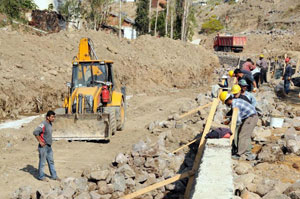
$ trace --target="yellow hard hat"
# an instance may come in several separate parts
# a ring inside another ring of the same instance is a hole
[[[230,77],[234,77],[234,71],[232,70],[230,70],[228,74],[229,74]]]
[[[262,54],[259,55],[261,56],[259,57],[264,58],[264,55]]]
[[[237,94],[241,91],[241,87],[240,86],[236,84],[236,85],[233,86],[231,90],[232,95],[233,94]]]
[[[226,100],[230,97],[230,95],[227,91],[224,91],[220,94],[219,98],[223,103],[224,104]]]

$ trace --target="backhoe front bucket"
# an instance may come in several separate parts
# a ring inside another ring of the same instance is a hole
[[[53,125],[53,140],[109,140],[111,134],[110,131],[110,122],[108,114],[96,115],[98,114],[88,114],[70,115],[67,114],[63,115],[56,115],[55,121]]]

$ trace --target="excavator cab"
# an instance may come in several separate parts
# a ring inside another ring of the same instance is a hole
[[[98,63],[88,62],[80,62],[82,63],[75,62],[73,65],[73,70],[71,88],[73,91],[75,88],[82,87],[91,87],[99,85],[100,84],[96,82],[99,81],[106,82],[108,81],[112,82],[112,79],[109,80],[107,65],[103,61],[102,63],[96,62]]]
[[[65,114],[57,116],[55,128],[53,132],[53,139],[56,140],[62,139],[71,140],[99,140],[104,139],[108,140],[117,130],[123,130],[125,122],[125,98],[125,88],[121,88],[121,92],[117,92],[115,89],[115,84],[113,76],[113,62],[108,60],[99,60],[94,51],[91,40],[87,38],[80,39],[80,41],[78,54],[73,61],[72,72],[72,80],[68,91],[68,95],[64,101]]]

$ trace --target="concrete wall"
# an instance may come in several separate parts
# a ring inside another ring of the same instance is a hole
[[[234,196],[234,191],[233,180],[232,169],[231,148],[229,139],[208,139],[205,148],[200,167],[196,176],[191,195],[190,199],[232,199]]]

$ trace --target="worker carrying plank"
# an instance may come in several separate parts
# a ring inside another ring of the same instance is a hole
[[[237,146],[237,150],[233,150],[232,158],[234,159],[238,159],[241,157],[245,158],[247,160],[253,160],[256,158],[254,154],[252,154],[249,147],[251,143],[251,136],[254,129],[257,124],[258,120],[257,111],[256,113],[255,107],[251,105],[251,104],[244,100],[239,98],[233,98],[233,96],[229,93],[227,91],[223,91],[220,95],[219,97],[222,102],[228,106],[232,108],[237,108],[239,109],[238,113],[237,122],[237,134],[236,132],[237,137],[235,139],[235,146]],[[226,121],[226,125],[230,122]]]

